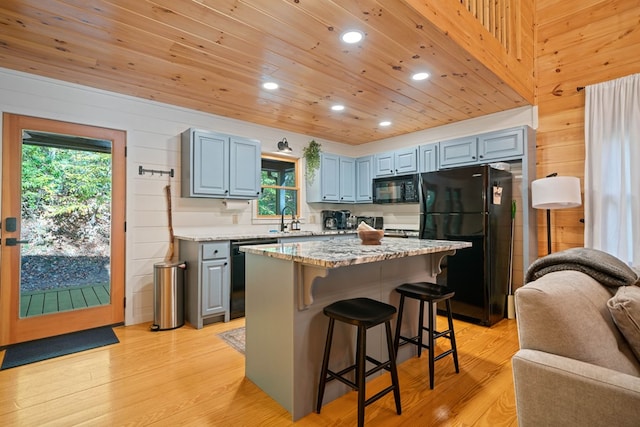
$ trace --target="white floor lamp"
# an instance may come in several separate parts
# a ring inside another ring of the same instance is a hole
[[[550,209],[558,209],[573,208],[581,205],[580,179],[576,177],[562,176],[557,176],[557,173],[553,173],[544,178],[533,181],[531,186],[532,204],[533,209],[547,209],[547,243],[548,253],[551,254],[551,228]]]

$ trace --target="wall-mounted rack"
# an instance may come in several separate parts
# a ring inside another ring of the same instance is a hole
[[[152,174],[153,175],[157,173],[162,177],[165,173],[166,174],[173,178],[174,176],[174,170],[173,168],[168,171],[163,170],[145,169],[144,170],[143,166],[139,166],[139,175],[143,175],[148,172]]]

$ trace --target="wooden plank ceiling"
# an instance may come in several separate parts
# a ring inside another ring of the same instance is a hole
[[[402,0],[92,0],[1,0],[0,5],[0,66],[111,91],[162,102],[326,139],[355,145],[404,134],[526,105],[525,99]],[[358,29],[366,35],[357,45],[346,45],[338,38],[347,29]],[[432,77],[424,81],[411,81],[411,74],[426,70]],[[276,81],[281,87],[271,92],[260,87],[264,81]],[[332,104],[343,104],[347,108],[341,112],[331,112]],[[381,120],[391,120],[391,126],[379,127]]]

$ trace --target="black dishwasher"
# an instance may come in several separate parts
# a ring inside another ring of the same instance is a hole
[[[230,304],[230,319],[245,317],[245,253],[239,250],[241,246],[267,244],[277,243],[277,239],[264,238],[266,239],[236,240],[231,240],[231,281]]]

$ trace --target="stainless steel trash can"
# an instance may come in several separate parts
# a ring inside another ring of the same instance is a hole
[[[185,271],[187,267],[185,262],[164,261],[154,264],[154,322],[150,329],[154,331],[175,329],[184,325],[185,283]]]

